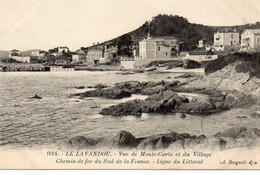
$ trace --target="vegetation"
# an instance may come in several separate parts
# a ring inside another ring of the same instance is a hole
[[[137,29],[133,31],[123,35],[117,38],[104,42],[107,44],[112,42],[114,46],[119,43],[121,48],[125,46],[130,50],[128,46],[130,42],[129,39],[135,44],[144,38],[146,38],[149,30],[151,36],[174,36],[178,38],[180,42],[180,50],[183,51],[192,50],[197,48],[198,42],[199,40],[203,39],[205,44],[213,44],[214,33],[218,31],[222,32],[225,31],[236,31],[242,33],[246,29],[253,29],[260,28],[260,22],[253,24],[248,24],[236,26],[206,26],[201,24],[197,24],[191,23],[185,18],[175,15],[176,16],[170,15],[164,15],[160,14],[152,18],[150,22],[147,21],[141,26]],[[127,54],[123,52],[119,51],[120,54]],[[122,39],[127,39],[125,43]]]
[[[230,64],[238,61],[242,61],[242,63],[236,66],[235,70],[239,73],[241,72],[246,73],[248,72],[251,78],[252,77],[256,77],[260,78],[260,53],[233,53],[235,54],[224,55],[226,56],[221,56],[217,59],[210,62],[208,64],[205,69],[205,73],[208,74],[210,74],[217,71],[218,70],[220,70],[226,66]]]

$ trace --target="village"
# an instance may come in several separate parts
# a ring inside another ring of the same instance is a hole
[[[252,53],[256,52],[260,52],[260,29],[247,29],[241,33],[234,31],[219,32],[214,33],[214,40],[212,45],[205,43],[203,38],[198,41],[197,49],[184,51],[180,48],[183,43],[184,42],[173,36],[166,36],[152,37],[148,31],[146,38],[129,38],[132,40],[131,45],[124,49],[128,49],[129,55],[124,55],[120,54],[118,46],[112,42],[95,43],[91,46],[87,47],[82,47],[75,51],[71,51],[67,46],[59,46],[48,51],[40,50],[32,50],[26,53],[15,49],[9,51],[8,59],[1,59],[2,62],[10,63],[41,64],[47,66],[52,66],[47,69],[42,68],[39,70],[56,71],[61,71],[86,70],[83,66],[88,66],[109,65],[113,65],[128,70],[140,68],[152,62],[157,61],[165,62],[170,61],[183,61],[183,68],[198,68],[199,63],[212,60],[217,59],[219,55],[225,55],[237,52],[248,52]],[[1,69],[4,71],[9,71],[2,66]]]

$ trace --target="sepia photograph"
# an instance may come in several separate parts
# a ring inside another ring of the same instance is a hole
[[[260,0],[255,0],[0,0],[0,169],[260,169]]]

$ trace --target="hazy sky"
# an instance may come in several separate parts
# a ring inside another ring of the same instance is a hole
[[[146,21],[159,14],[169,14],[182,16],[186,18],[191,22],[209,25],[235,25],[249,23],[254,23],[260,20],[260,0],[0,0],[0,50],[10,50],[15,48],[20,50],[31,49],[48,49],[59,46],[68,46],[72,51],[84,46],[88,46],[95,42],[101,42],[116,37],[139,27]]]

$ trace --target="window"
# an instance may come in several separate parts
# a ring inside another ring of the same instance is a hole
[[[260,43],[260,38],[257,38],[257,42]]]
[[[158,51],[160,51],[160,46],[158,46]]]
[[[231,34],[231,39],[233,39],[233,34]]]
[[[167,57],[167,53],[166,51],[166,55]]]

